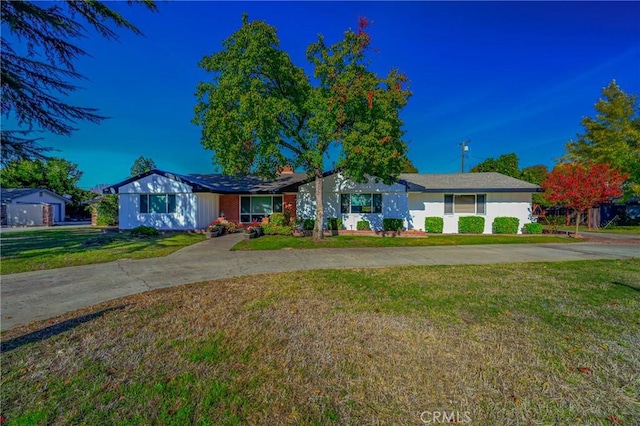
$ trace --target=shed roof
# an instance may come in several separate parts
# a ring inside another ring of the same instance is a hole
[[[406,182],[408,192],[442,192],[447,191],[460,193],[471,192],[538,192],[542,189],[537,185],[498,173],[494,172],[484,172],[480,173],[463,173],[441,174],[399,174],[400,180]]]

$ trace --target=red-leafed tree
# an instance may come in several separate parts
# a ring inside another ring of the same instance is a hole
[[[618,170],[610,168],[607,164],[594,164],[564,163],[556,166],[545,181],[541,185],[545,191],[549,201],[574,209],[577,213],[576,222],[576,237],[578,233],[578,226],[580,222],[582,212],[601,203],[606,202],[623,194],[622,184],[628,178],[628,174],[624,174]]]

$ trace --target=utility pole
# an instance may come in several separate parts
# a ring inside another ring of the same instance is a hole
[[[470,142],[470,138],[458,144],[461,146],[461,173],[465,173],[465,156],[466,152],[469,150],[468,143]]]

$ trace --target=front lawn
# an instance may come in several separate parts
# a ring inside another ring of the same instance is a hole
[[[204,236],[200,234],[176,233],[147,238],[132,237],[128,232],[119,233],[115,232],[104,233],[98,228],[56,228],[36,231],[3,232],[1,238],[1,273],[6,274],[30,271],[108,262],[124,258],[138,259],[165,256],[179,249],[203,240]]]
[[[234,246],[232,250],[277,250],[286,248],[299,249],[332,248],[377,247],[441,246],[462,245],[497,244],[555,243],[561,242],[565,243],[578,241],[579,240],[561,236],[539,235],[445,235],[439,234],[426,237],[388,237],[345,235],[327,236],[321,241],[315,243],[311,237],[281,236],[264,236],[259,238],[243,240]]]
[[[451,266],[312,271],[241,277],[160,290],[113,301],[45,323],[40,323],[3,333],[1,415],[7,424],[151,424],[174,425],[197,424],[424,424],[436,412],[454,413],[476,425],[583,425],[633,424],[640,416],[640,260],[597,261],[503,265]]]
[[[614,226],[606,228],[597,228],[589,229],[585,226],[579,226],[579,232],[585,232],[608,233],[631,234],[636,234],[640,235],[640,226]],[[575,233],[575,226],[561,226],[557,229],[570,231]],[[543,226],[547,229],[551,229],[552,228],[548,225]]]

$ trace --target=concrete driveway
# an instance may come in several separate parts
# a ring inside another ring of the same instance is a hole
[[[183,284],[251,274],[317,269],[402,266],[507,263],[604,259],[620,259],[640,257],[639,239],[557,244],[488,245],[466,246],[293,250],[238,252],[228,250],[243,237],[242,233],[208,240],[185,248],[166,257],[137,260],[126,259],[108,263],[6,275],[1,277],[1,330],[5,330],[110,300],[146,291]]]

